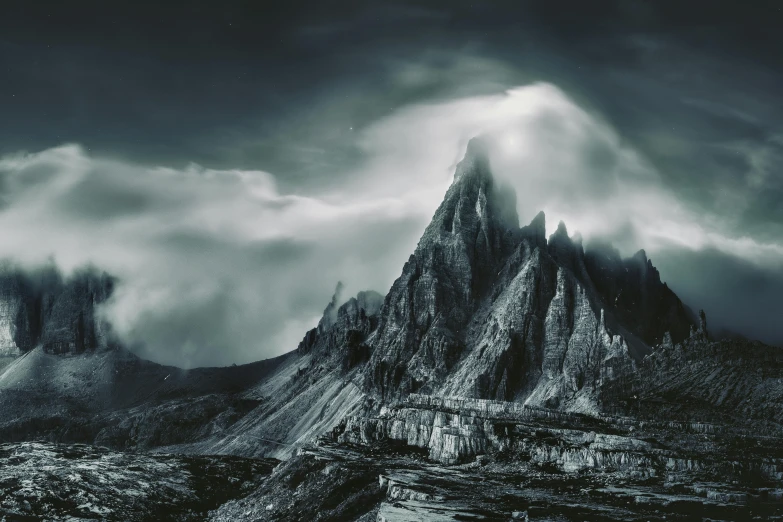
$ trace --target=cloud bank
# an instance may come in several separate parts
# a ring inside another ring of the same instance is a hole
[[[482,133],[492,137],[492,168],[516,188],[521,221],[529,220],[540,210],[546,210],[550,232],[561,219],[586,238],[610,238],[626,253],[644,247],[652,258],[670,251],[715,252],[768,273],[783,272],[783,237],[732,235],[730,219],[722,215],[694,213],[661,181],[660,174],[601,118],[582,109],[553,84],[538,83],[487,96],[468,96],[440,102],[407,105],[360,129],[352,129],[359,158],[331,185],[315,194],[279,189],[273,173],[248,170],[213,170],[194,165],[181,169],[154,167],[92,155],[79,145],[65,145],[35,153],[20,153],[0,158],[0,255],[29,267],[53,260],[66,272],[90,263],[120,278],[116,294],[104,311],[120,335],[141,357],[186,367],[243,363],[277,355],[295,348],[305,331],[316,323],[338,280],[346,283],[346,296],[367,288],[385,292],[396,277],[445,192],[469,138]],[[756,158],[748,175],[749,183],[763,183],[769,171],[770,155]]]

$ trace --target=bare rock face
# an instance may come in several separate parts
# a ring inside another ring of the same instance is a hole
[[[21,354],[21,350],[17,343],[17,316],[25,309],[27,292],[24,279],[20,273],[15,271],[4,268],[0,274],[0,356],[13,356]]]
[[[91,270],[82,270],[66,280],[54,269],[43,269],[28,274],[8,265],[0,268],[0,354],[15,355],[27,352],[40,344],[48,353],[78,353],[94,350],[108,345],[108,325],[96,316],[96,306],[107,300],[112,292],[114,282],[111,277]]]
[[[513,191],[497,183],[492,176],[483,142],[475,138],[458,166],[453,183],[414,252],[388,294],[381,309],[378,329],[370,340],[373,353],[366,371],[365,390],[383,401],[400,399],[412,392],[449,396],[512,401],[579,411],[597,411],[596,392],[603,383],[632,368],[667,331],[680,340],[693,322],[680,301],[660,280],[658,273],[646,259],[621,260],[584,253],[580,238],[570,237],[563,222],[547,242],[543,212],[526,227],[519,228]]]
[[[393,285],[385,300],[368,375],[368,386],[383,397],[392,397],[421,389],[430,390],[441,381],[459,360],[465,348],[462,332],[491,287],[496,271],[513,249],[518,223],[513,196],[497,186],[490,172],[484,146],[480,141],[474,140],[469,144],[466,156],[458,166],[453,183],[414,252],[403,268],[402,275]]]
[[[686,307],[666,283],[661,282],[659,273],[642,249],[629,259],[622,259],[616,249],[608,245],[599,243],[589,246],[585,253],[585,266],[587,274],[606,305],[623,325],[650,346],[661,343],[666,332],[669,331],[674,342],[679,342],[688,337],[690,328],[696,321],[695,314]]]
[[[317,327],[307,332],[297,349],[297,355],[312,355],[315,361],[329,365],[330,361],[347,371],[369,359],[370,349],[365,341],[378,325],[378,316],[384,297],[375,291],[363,291],[338,306],[343,287],[342,283],[338,283],[335,293],[327,307]]]
[[[84,272],[75,276],[44,297],[47,306],[44,311],[40,341],[45,351],[52,353],[79,353],[107,346],[108,325],[96,316],[96,306],[109,298],[113,287],[113,280],[104,274],[100,275]]]
[[[779,436],[783,418],[783,410],[779,407],[783,400],[783,349],[745,340],[732,340],[710,341],[706,334],[706,316],[701,312],[702,324],[690,337],[679,343],[665,342],[639,364],[638,371],[624,375],[608,384],[602,389],[601,398],[603,411],[647,419],[663,419],[682,421],[697,419],[708,422],[734,424],[748,429],[757,434],[772,434]]]

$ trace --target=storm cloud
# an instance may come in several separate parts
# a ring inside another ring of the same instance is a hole
[[[420,7],[406,2],[358,5],[349,2],[255,13],[247,4],[228,2],[219,7],[164,5],[151,11],[131,4],[54,6],[40,12],[12,5],[0,22],[0,66],[9,73],[0,87],[0,254],[31,268],[54,260],[66,273],[89,263],[120,278],[115,298],[104,310],[124,340],[142,356],[182,367],[250,362],[291,350],[318,318],[339,280],[346,284],[346,296],[363,289],[388,290],[445,192],[469,138],[481,134],[492,137],[492,169],[515,188],[522,222],[544,209],[550,233],[561,219],[585,240],[610,239],[626,256],[643,247],[669,283],[693,309],[705,308],[712,327],[783,345],[778,292],[783,283],[783,107],[778,101],[783,57],[773,31],[777,6],[688,2],[598,2],[561,9],[544,2],[517,2],[494,6],[458,1]]]
[[[75,144],[31,154],[10,155],[0,160],[4,205],[0,218],[4,232],[0,254],[31,267],[51,259],[66,272],[90,263],[119,277],[118,291],[104,311],[123,339],[145,357],[186,366],[247,362],[292,350],[304,332],[315,323],[338,279],[344,281],[351,293],[366,288],[387,290],[442,197],[469,138],[478,135],[490,136],[493,169],[516,189],[521,219],[531,219],[541,208],[547,212],[550,232],[561,219],[587,239],[611,239],[627,254],[644,246],[653,258],[659,253],[669,259],[683,258],[682,251],[701,252],[688,266],[704,266],[704,280],[716,281],[720,266],[699,258],[735,259],[734,263],[776,270],[783,251],[779,243],[727,235],[718,216],[695,214],[660,183],[660,176],[641,154],[629,147],[605,121],[584,111],[553,84],[532,84],[498,94],[407,106],[356,133],[356,143],[363,160],[318,197],[279,192],[274,175],[263,171],[213,170],[193,165],[183,170],[144,166],[93,156]],[[753,318],[736,319],[721,309],[717,319],[742,332],[752,330]],[[683,283],[695,300],[709,287]],[[774,331],[758,329],[757,333],[773,340]]]

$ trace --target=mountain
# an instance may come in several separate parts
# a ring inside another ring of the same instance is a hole
[[[547,241],[544,214],[540,212],[529,225],[519,228],[513,191],[497,183],[491,173],[486,147],[479,139],[470,141],[465,158],[458,165],[453,183],[414,252],[385,299],[378,329],[372,339],[373,353],[366,373],[365,390],[383,401],[399,399],[412,392],[470,398],[505,400],[596,412],[595,392],[602,383],[633,368],[668,331],[676,340],[683,340],[694,321],[686,308],[666,286],[643,252],[625,261],[614,251],[603,249],[585,252],[580,241],[569,236],[563,222]]]
[[[377,412],[383,405],[406,399],[412,393],[506,401],[576,412],[598,413],[603,406],[600,390],[607,382],[631,373],[664,338],[680,343],[695,325],[693,315],[665,284],[643,252],[624,260],[607,244],[584,250],[580,239],[570,237],[563,222],[548,239],[544,213],[539,213],[529,225],[520,228],[514,191],[493,178],[486,144],[473,138],[455,172],[454,181],[414,251],[386,296],[368,290],[344,300],[340,283],[317,326],[305,334],[295,352],[265,364],[186,372],[138,360],[110,341],[109,326],[95,315],[97,305],[109,298],[115,280],[94,270],[83,271],[66,280],[51,268],[28,274],[7,267],[0,278],[0,331],[4,332],[4,352],[29,354],[0,374],[0,402],[19,405],[19,395],[44,406],[25,412],[4,428],[10,434],[22,419],[39,419],[19,432],[78,442],[110,441],[116,447],[187,444],[186,451],[284,457],[306,441],[333,427],[349,415]],[[230,409],[219,430],[136,437],[127,435],[128,418],[136,419],[135,433],[162,429],[174,409],[197,408],[197,418],[208,424]],[[79,412],[68,422],[80,425],[66,435],[49,427],[50,406],[45,397],[66,398]],[[214,386],[193,385],[198,374],[214,376]],[[142,390],[160,388],[172,393],[156,392],[145,398]],[[77,377],[62,383],[57,366],[63,372]],[[107,353],[90,355],[100,348],[111,348]],[[84,420],[99,413],[99,422]],[[58,364],[56,355],[70,355]]]
[[[544,213],[520,228],[514,192],[493,177],[485,142],[471,140],[443,201],[387,295],[367,290],[347,299],[339,283],[320,320],[289,354],[248,365],[184,370],[139,359],[116,342],[96,311],[110,295],[115,280],[90,269],[66,280],[50,269],[29,274],[10,268],[0,273],[0,351],[0,404],[0,455],[10,471],[0,475],[0,497],[8,491],[14,502],[0,504],[0,515],[35,520],[100,513],[110,520],[144,520],[163,502],[176,506],[174,520],[348,520],[356,522],[430,520],[763,520],[783,517],[783,350],[740,339],[713,340],[704,313],[694,314],[663,281],[644,250],[625,260],[610,244],[583,244],[562,222],[548,238]],[[75,473],[87,478],[73,494],[92,495],[90,502],[74,505],[57,496],[19,487],[29,460],[54,471],[42,478],[56,491]],[[118,485],[134,481],[165,487],[164,495],[128,493],[105,485],[112,480],[104,462],[119,462],[131,472],[117,475]],[[83,443],[124,451],[116,454],[101,448],[20,442],[40,439],[58,443]],[[171,485],[167,471],[189,474],[179,490]],[[200,509],[180,515],[191,497],[202,503]],[[258,457],[283,459],[259,464]],[[198,481],[203,474],[216,488]]]

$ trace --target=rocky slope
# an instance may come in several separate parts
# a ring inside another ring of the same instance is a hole
[[[783,349],[749,341],[733,340],[710,341],[703,326],[681,343],[674,344],[668,341],[657,347],[639,366],[639,371],[623,375],[602,389],[602,410],[606,412],[627,415],[642,419],[666,419],[684,421],[695,418],[708,422],[742,426],[759,434],[783,434]]]
[[[725,478],[720,468],[705,472],[680,470],[675,463],[650,466],[644,455],[629,447],[624,457],[602,459],[598,449],[592,457],[591,450],[583,447],[576,432],[558,439],[549,433],[531,434],[527,452],[500,452],[460,466],[446,466],[429,461],[423,454],[403,445],[386,442],[360,446],[325,444],[304,450],[279,466],[269,478],[248,496],[228,502],[211,513],[209,520],[224,522],[236,520],[402,522],[475,520],[480,521],[604,521],[649,522],[707,520],[743,521],[748,520],[778,520],[783,514],[782,491],[762,482],[735,485],[712,481],[709,477]],[[589,444],[600,447],[600,437],[588,438]]]
[[[341,284],[336,291],[317,327],[307,333],[297,349],[274,373],[243,393],[242,398],[259,402],[258,406],[221,435],[180,450],[202,453],[220,453],[287,458],[301,447],[335,426],[344,418],[363,409],[365,396],[359,387],[361,373],[366,365],[371,352],[368,342],[377,327],[383,297],[375,292],[361,292],[340,305]]]
[[[241,394],[288,361],[287,356],[237,367],[184,370],[145,361],[120,348],[74,354],[51,354],[38,347],[17,358],[0,372],[0,442],[39,440],[96,444],[121,449],[143,450],[161,446],[194,442],[220,433],[258,405],[259,401],[241,398]]]

